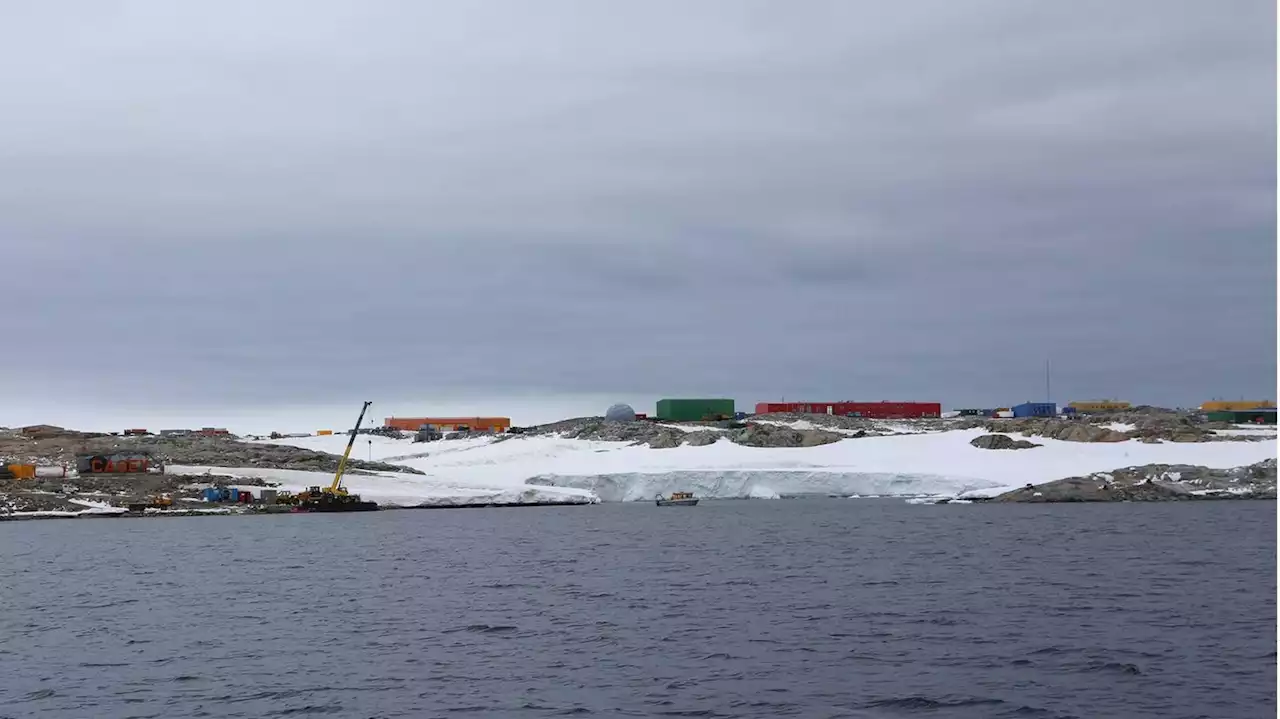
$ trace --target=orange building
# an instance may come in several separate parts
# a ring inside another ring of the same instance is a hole
[[[431,425],[441,431],[455,431],[460,427],[466,427],[473,431],[483,431],[504,432],[511,427],[511,419],[506,417],[452,417],[448,418],[432,417],[402,418],[390,417],[384,421],[384,426],[404,431],[416,431],[423,425]]]

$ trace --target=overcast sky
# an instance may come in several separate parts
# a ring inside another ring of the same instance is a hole
[[[489,397],[476,411],[501,411],[501,397],[592,395],[644,404],[659,396],[727,395],[746,405],[766,399],[929,399],[953,406],[1002,404],[1044,397],[1044,360],[1052,357],[1054,400],[1113,397],[1151,404],[1196,404],[1211,397],[1276,396],[1276,6],[1267,0],[1194,1],[628,2],[97,2],[5,3],[0,28],[0,232],[5,246],[1,424],[56,419],[74,408],[272,407],[371,400],[404,413],[433,411],[436,398]]]

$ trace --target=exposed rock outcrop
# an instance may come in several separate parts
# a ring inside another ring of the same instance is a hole
[[[197,436],[181,437],[142,436],[138,437],[94,436],[64,431],[55,435],[42,432],[40,440],[11,435],[0,439],[0,459],[7,461],[30,462],[39,465],[64,464],[74,466],[75,455],[79,453],[108,453],[120,450],[147,450],[159,463],[204,466],[245,467],[334,472],[340,459],[338,455],[291,446],[243,442],[233,438]],[[420,470],[393,464],[361,460],[354,457],[348,460],[348,471],[355,473],[374,471],[389,471],[422,474]]]
[[[682,429],[651,422],[623,422],[611,421],[600,418],[582,418],[531,429],[527,434],[538,434],[559,433],[562,437],[576,439],[606,441],[617,441],[646,444],[655,449],[678,447],[685,442],[687,433]]]
[[[1018,433],[1029,436],[1038,436],[1065,441],[1082,442],[1121,442],[1130,439],[1127,435],[1107,427],[1091,424],[1085,421],[1053,418],[1021,418],[1001,420],[986,420],[977,425],[996,433]]]
[[[1119,485],[1088,477],[1066,478],[1041,485],[1030,485],[995,497],[990,501],[1002,503],[1106,502],[1123,501],[1154,501],[1188,500],[1197,498],[1184,488],[1158,482],[1146,482],[1135,485]]]
[[[1012,450],[1033,448],[1043,446],[1026,440],[1015,440],[1006,435],[1000,434],[990,434],[977,437],[970,441],[971,445],[980,449],[1003,450]]]
[[[1134,429],[1125,432],[1126,436],[1133,439],[1158,440],[1177,442],[1198,442],[1211,441],[1216,438],[1215,433],[1191,422],[1189,418],[1180,416],[1168,417],[1143,418],[1134,423]]]
[[[756,423],[751,423],[745,428],[731,433],[731,440],[738,444],[755,447],[811,447],[833,443],[844,439],[845,435],[825,430],[815,429],[798,430],[781,425]]]
[[[722,433],[713,431],[696,431],[694,432],[686,433],[686,442],[691,446],[704,446],[713,444],[726,436]]]
[[[630,442],[634,444],[645,444],[654,449],[668,449],[684,445],[705,446],[724,438],[741,445],[757,447],[809,447],[832,443],[848,437],[847,435],[821,429],[795,429],[781,425],[766,423],[692,423],[676,426],[653,422],[612,422],[599,418],[581,418],[530,429],[525,434],[541,434],[558,433],[563,437],[577,439]]]
[[[1276,499],[1277,460],[1272,458],[1250,465],[1228,469],[1217,469],[1200,466],[1155,464],[1124,468],[1082,477],[1073,477],[1037,485],[1031,485],[991,498],[992,502],[1067,502],[1150,501],[1253,498],[1258,499]]]

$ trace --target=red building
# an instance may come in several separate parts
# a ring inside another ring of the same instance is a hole
[[[804,402],[758,403],[755,408],[755,414],[782,413],[825,414],[883,419],[921,418],[936,418],[941,416],[941,404],[930,402],[863,402],[840,401],[836,402]]]

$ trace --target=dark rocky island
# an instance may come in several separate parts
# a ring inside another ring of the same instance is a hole
[[[1014,490],[983,501],[995,503],[1111,502],[1124,501],[1185,501],[1219,499],[1276,499],[1277,460],[1273,458],[1251,465],[1229,469],[1216,469],[1200,466],[1155,464],[1119,469],[1109,472],[1066,478]]]

